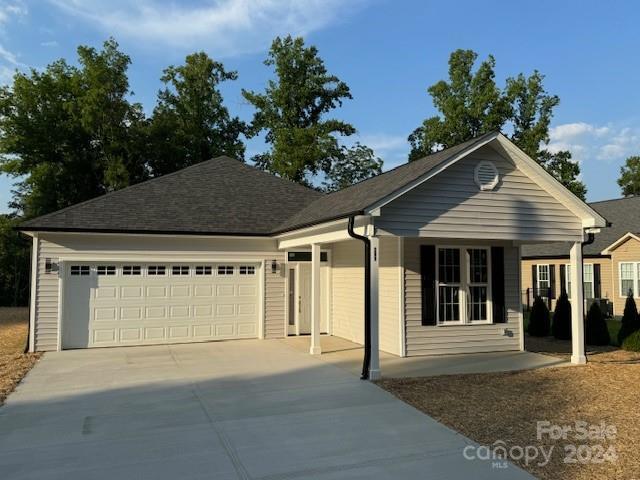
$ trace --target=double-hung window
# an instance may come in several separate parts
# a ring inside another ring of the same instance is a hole
[[[595,298],[594,278],[594,268],[593,264],[584,264],[583,269],[584,299],[590,299]],[[568,297],[571,298],[571,265],[566,263],[565,268],[565,286]]]
[[[622,262],[619,267],[620,289],[620,296],[625,297],[631,292],[633,296],[640,296],[638,293],[638,276],[640,269],[640,263],[632,262]]]
[[[438,247],[437,252],[437,265],[436,274],[438,323],[442,325],[450,324],[483,323],[489,323],[491,318],[490,289],[490,248],[476,247],[469,248],[447,247]]]
[[[550,268],[548,264],[537,264],[537,282],[535,294],[542,297],[546,297],[549,295],[550,283]]]

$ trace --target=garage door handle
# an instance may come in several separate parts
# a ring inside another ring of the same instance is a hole
[[[299,309],[299,313],[301,313],[301,296],[299,296],[298,303]]]

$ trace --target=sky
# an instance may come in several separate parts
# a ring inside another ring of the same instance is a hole
[[[303,35],[307,44],[315,44],[328,69],[348,84],[353,95],[334,116],[351,122],[359,132],[353,139],[370,146],[384,160],[385,170],[405,162],[409,149],[407,136],[428,117],[436,113],[426,88],[446,77],[449,54],[457,48],[472,49],[484,60],[490,53],[496,57],[496,80],[501,87],[507,77],[538,70],[544,74],[546,90],[562,99],[552,121],[550,150],[569,149],[580,163],[589,201],[621,197],[616,181],[626,157],[640,154],[640,27],[640,2],[558,1],[515,2],[511,1],[339,0],[184,0],[171,2],[158,0],[0,0],[0,83],[10,83],[14,70],[41,69],[60,57],[75,63],[77,45],[99,46],[112,35],[132,60],[129,72],[133,100],[142,103],[147,114],[153,110],[163,68],[183,63],[186,54],[203,50],[239,75],[239,80],[223,85],[225,101],[231,113],[249,121],[254,110],[241,97],[241,88],[262,90],[273,73],[262,63],[273,38],[278,35]],[[0,175],[0,211],[7,211],[13,180]],[[259,139],[248,142],[247,158],[265,148]]]

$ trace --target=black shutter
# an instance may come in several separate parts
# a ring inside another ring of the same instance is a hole
[[[560,264],[559,268],[560,278],[560,293],[564,292],[568,294],[570,292],[566,292],[566,268],[565,264]]]
[[[532,268],[532,284],[533,296],[534,298],[538,296],[539,296],[537,281],[537,265],[533,263]]]
[[[427,245],[420,246],[421,282],[422,312],[422,325],[427,326],[432,325],[436,325],[436,309],[435,290],[436,286],[435,281],[436,277],[435,246]]]
[[[504,252],[504,247],[491,247],[491,274],[492,286],[493,323],[502,323],[506,322],[505,293],[505,283]]]
[[[593,264],[593,278],[594,286],[593,290],[594,294],[594,298],[601,298],[601,264]]]
[[[555,277],[555,265],[550,265],[549,268],[550,290],[549,297],[550,299],[554,299],[556,298]]]

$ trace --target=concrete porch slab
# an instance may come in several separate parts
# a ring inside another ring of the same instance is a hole
[[[555,357],[529,352],[512,351],[471,354],[427,356],[402,358],[384,352],[380,352],[380,361],[382,376],[386,378],[402,378],[460,374],[483,373],[525,370],[549,367],[570,366],[569,362]],[[319,358],[324,361],[332,364],[357,375],[362,371],[363,346],[338,337],[323,335],[321,339],[322,353]],[[283,342],[302,352],[308,353],[310,341],[309,336],[287,337]]]

